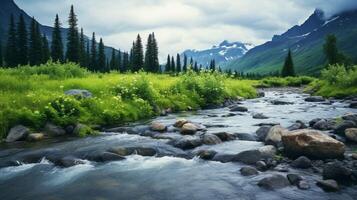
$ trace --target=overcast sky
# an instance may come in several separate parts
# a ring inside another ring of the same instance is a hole
[[[132,42],[139,32],[145,42],[149,32],[154,32],[159,43],[160,57],[164,58],[168,53],[172,54],[188,49],[206,49],[224,40],[248,42],[257,45],[271,39],[274,34],[280,34],[295,24],[300,24],[317,8],[322,9],[330,15],[340,11],[357,7],[357,0],[14,0],[17,4],[31,16],[35,16],[40,23],[52,26],[55,14],[58,13],[63,24],[66,28],[69,9],[72,3],[79,20],[79,25],[84,28],[86,35],[90,35],[94,31],[99,37],[103,37],[105,44],[126,51],[130,49]]]

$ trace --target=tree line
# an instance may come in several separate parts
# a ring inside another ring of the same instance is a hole
[[[124,52],[112,48],[111,56],[106,57],[105,50],[105,46],[102,38],[100,38],[98,43],[96,39],[96,34],[93,32],[91,40],[85,37],[82,27],[79,32],[77,15],[75,14],[73,4],[69,12],[68,23],[69,27],[67,31],[67,37],[63,41],[62,34],[62,25],[58,16],[56,14],[52,35],[51,43],[48,42],[48,37],[41,32],[39,24],[33,16],[30,26],[26,25],[23,14],[21,14],[16,23],[13,15],[10,16],[10,19],[6,43],[4,48],[0,45],[0,66],[12,67],[16,67],[20,65],[28,65],[33,66],[42,64],[47,62],[51,59],[52,61],[61,63],[70,62],[78,63],[81,66],[86,68],[91,71],[98,72],[108,72],[111,70],[124,71],[138,71],[142,69],[151,72],[160,72],[160,67],[158,57],[158,46],[154,32],[149,35],[144,56],[143,46],[140,35],[138,35],[130,52]]]

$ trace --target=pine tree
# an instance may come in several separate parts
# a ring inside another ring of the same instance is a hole
[[[194,65],[194,70],[195,72],[199,72],[198,65],[198,63],[196,61]]]
[[[160,70],[160,66],[158,56],[159,53],[157,41],[155,37],[155,35],[156,34],[152,33],[152,44],[151,46],[152,50],[153,54],[152,52],[153,67],[153,71],[155,72],[159,72]]]
[[[85,43],[85,39],[83,31],[83,29],[82,27],[80,32],[79,47],[79,60],[80,66],[84,67],[88,67],[86,65],[86,56]]]
[[[119,49],[116,60],[116,68],[118,71],[122,71],[122,53]]]
[[[283,65],[282,73],[281,73],[283,77],[291,76],[295,76],[294,66],[292,56],[290,49],[289,48],[288,54],[285,60],[284,67]]]
[[[193,58],[191,56],[190,61],[190,65],[193,66],[194,64]]]
[[[165,71],[167,72],[171,72],[171,64],[170,55],[168,55],[167,58],[166,66],[165,67]]]
[[[184,58],[183,71],[186,72],[188,68],[187,63],[188,62],[186,54],[184,54]],[[192,65],[191,68],[193,67]]]
[[[0,67],[4,66],[3,65],[3,59],[2,46],[2,45],[0,41]],[[1,42],[1,37],[0,40]]]
[[[86,42],[86,58],[85,65],[87,69],[90,69],[91,57],[90,45],[90,41],[88,39]]]
[[[129,67],[130,63],[129,58],[129,54],[128,52],[124,52],[123,57],[122,70],[123,72],[127,72],[128,71],[130,66]]]
[[[77,23],[77,17],[74,11],[73,5],[72,4],[69,16],[69,21],[68,19],[69,26],[67,38],[67,46],[66,59],[71,62],[79,63],[80,55],[79,56],[80,51],[79,44],[79,39]]]
[[[27,65],[28,63],[28,47],[27,28],[24,19],[23,15],[21,13],[17,26],[17,43],[16,41],[17,47],[17,58],[18,64],[23,65]]]
[[[142,41],[140,35],[138,34],[136,41],[134,44],[135,45],[133,51],[132,57],[133,61],[133,65],[132,70],[135,71],[133,72],[138,71],[144,67],[144,57]]]
[[[171,64],[170,68],[171,66],[171,70],[174,74],[176,70],[175,61],[174,57],[172,56],[171,60]]]
[[[38,22],[33,18],[32,19],[30,27],[29,49],[29,63],[31,66],[38,65],[42,63],[42,56],[43,58],[42,51],[42,37],[40,31]]]
[[[182,68],[181,63],[181,59],[179,54],[177,54],[176,59],[176,72],[179,73],[181,72],[181,66]]]
[[[147,42],[145,54],[144,67],[145,71],[152,72],[154,72],[153,67],[153,62],[152,57],[153,59],[152,42],[152,36],[153,35],[149,34]]]
[[[134,61],[134,53],[135,45],[136,47],[134,40],[132,46],[132,47],[130,51],[129,58],[128,56],[129,60],[128,70],[133,71]]]
[[[90,70],[94,71],[98,71],[97,64],[97,51],[96,42],[95,33],[93,32],[91,43],[91,47],[90,60]]]
[[[42,40],[42,63],[47,63],[47,62],[50,58],[50,54],[49,45],[46,35],[43,35]]]
[[[111,70],[117,70],[119,71],[118,67],[117,69],[116,57],[117,59],[116,55],[115,50],[116,49],[112,48],[112,53],[109,65]]]
[[[13,15],[11,15],[10,20],[8,32],[8,35],[6,47],[5,58],[6,66],[10,67],[14,67],[18,65],[18,62],[16,58],[17,54],[16,35],[16,31],[14,19]]]
[[[58,14],[57,14],[55,19],[54,28],[52,33],[51,52],[51,57],[53,61],[56,61],[63,62],[64,60],[63,45],[61,31],[61,24],[59,20]]]
[[[337,40],[335,36],[336,35],[331,34],[326,37],[326,41],[323,47],[325,55],[326,55],[328,61],[329,62],[327,63],[332,65],[338,63],[338,55]]]
[[[102,38],[100,38],[100,41],[98,47],[98,65],[99,71],[104,72],[109,72],[109,70],[106,66],[106,58],[104,50],[104,44]]]

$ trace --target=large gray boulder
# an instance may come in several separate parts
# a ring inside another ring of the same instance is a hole
[[[6,141],[7,142],[13,142],[21,140],[25,140],[28,135],[30,134],[30,130],[26,127],[22,125],[18,125],[12,128],[11,128],[7,136]]]
[[[240,169],[240,171],[241,175],[246,176],[258,175],[259,174],[258,170],[253,167],[247,166],[243,167]]]
[[[357,142],[357,128],[349,128],[345,130],[345,135],[348,140],[355,142]]]
[[[66,134],[66,131],[61,127],[48,122],[45,126],[43,130],[44,132],[44,133],[48,134],[48,135],[56,137],[57,136],[62,136]]]
[[[79,89],[73,89],[65,91],[65,93],[66,95],[78,97],[83,98],[91,98],[93,96],[92,93],[87,90]]]
[[[245,164],[251,165],[255,164],[259,161],[263,159],[270,158],[272,157],[270,156],[265,154],[258,150],[246,150],[248,151],[244,151],[233,156],[232,161],[237,162],[241,162]]]
[[[346,167],[345,167],[343,163],[336,161],[337,162],[332,162],[328,163],[323,166],[323,174],[322,174],[324,179],[332,179],[337,181],[341,183],[348,183],[351,179],[352,171]]]
[[[303,155],[308,157],[321,159],[332,158],[338,158],[343,157],[345,150],[345,145],[341,142],[334,139],[320,131],[307,129],[302,129],[300,130],[293,131],[282,136],[282,140],[284,147],[284,149],[288,155],[293,156],[301,156]]]
[[[337,128],[334,129],[334,133],[337,134],[342,135],[344,134],[346,129],[351,128],[356,128],[357,126],[355,122],[354,121],[346,120],[344,121],[335,127]]]
[[[207,145],[213,145],[222,143],[222,140],[217,136],[213,134],[204,134],[202,137],[202,142]]]
[[[170,142],[173,146],[184,150],[192,149],[194,148],[202,145],[202,140],[200,138],[190,137],[186,137]]]
[[[265,141],[265,139],[267,136],[269,132],[272,127],[273,126],[261,126],[256,132],[256,134],[259,142],[260,141]]]
[[[262,187],[266,189],[271,190],[280,189],[289,186],[290,184],[286,177],[283,176],[279,174],[275,174],[264,178],[258,182],[258,186]]]
[[[277,146],[281,143],[281,140],[282,136],[286,134],[287,132],[288,131],[281,126],[279,125],[275,125],[277,126],[273,126],[269,131],[265,139],[265,144]]]
[[[181,128],[180,132],[182,133],[180,134],[187,135],[191,135],[195,134],[198,130],[199,127],[196,125],[192,123],[185,123]]]

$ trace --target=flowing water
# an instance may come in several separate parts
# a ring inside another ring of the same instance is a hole
[[[39,152],[45,152],[49,155],[54,154],[72,155],[76,156],[95,151],[103,151],[111,147],[118,146],[131,147],[129,146],[154,147],[157,151],[159,156],[147,157],[136,155],[127,156],[125,160],[101,163],[86,161],[82,164],[67,168],[61,168],[48,161],[45,156],[38,162],[29,164],[23,163],[18,166],[9,166],[0,168],[0,200],[12,199],[31,200],[46,199],[50,200],[65,199],[118,199],[151,200],[181,199],[194,200],[239,199],[312,199],[316,200],[335,199],[357,199],[357,187],[347,187],[336,193],[326,193],[315,185],[315,180],[322,178],[306,170],[295,171],[292,169],[289,173],[295,172],[303,176],[309,183],[311,187],[309,190],[300,190],[294,186],[272,191],[257,187],[257,182],[264,177],[274,173],[287,174],[274,171],[263,172],[256,176],[243,177],[238,170],[245,165],[238,163],[223,163],[212,161],[205,161],[197,158],[189,159],[182,158],[176,155],[184,155],[189,152],[174,147],[168,144],[169,139],[159,139],[124,133],[104,133],[99,136],[80,139],[71,138],[46,141],[30,145],[26,144],[11,145],[0,147],[0,159],[4,162],[9,160],[16,161],[25,156],[34,155]],[[250,112],[230,117],[221,116],[230,113],[229,108],[223,108],[176,114],[152,119],[169,125],[174,123],[177,118],[185,118],[191,121],[205,125],[208,133],[223,132],[254,134],[259,127],[255,124],[276,122],[286,127],[298,120],[306,122],[315,118],[330,118],[340,116],[348,112],[354,112],[342,102],[336,102],[331,104],[315,103],[309,103],[304,101],[305,94],[292,90],[266,91],[265,97],[251,100],[244,101],[242,105],[248,108]],[[245,150],[260,148],[263,143],[251,141],[236,140],[212,146],[204,145],[192,150],[194,152],[200,149],[212,149],[221,154],[235,154]],[[293,105],[273,105],[270,101],[276,99],[293,102]],[[252,119],[252,113],[263,113],[270,119]],[[169,138],[182,137],[177,133],[164,133]],[[147,121],[133,125],[140,127],[151,122]]]

